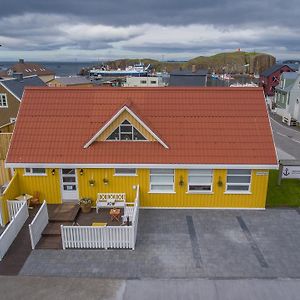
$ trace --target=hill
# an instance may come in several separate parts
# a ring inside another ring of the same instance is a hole
[[[151,64],[155,71],[164,71],[171,72],[178,69],[191,70],[192,65],[195,65],[197,70],[203,68],[208,70],[210,72],[222,73],[223,72],[235,74],[238,73],[251,73],[249,74],[257,73],[259,74],[274,64],[276,61],[275,57],[265,53],[247,52],[238,51],[234,52],[227,52],[221,53],[211,56],[202,56],[196,57],[186,62],[164,62],[148,58],[142,59],[122,59],[106,62],[113,69],[119,68],[123,69],[127,66],[142,62],[146,65]]]

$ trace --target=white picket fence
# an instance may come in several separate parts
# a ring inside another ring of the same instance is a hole
[[[61,233],[63,249],[72,248],[88,248],[93,249],[97,248],[108,249],[108,248],[115,249],[135,249],[135,243],[136,239],[138,222],[139,206],[139,186],[138,186],[135,200],[133,216],[132,225],[128,226],[107,226],[103,227],[99,226],[65,226],[61,225]]]
[[[49,219],[47,205],[45,199],[44,201],[36,215],[29,226],[29,230],[31,243],[32,249],[35,249],[35,247],[39,241],[42,235],[42,233],[49,222]]]
[[[4,256],[11,245],[17,236],[26,221],[29,216],[28,210],[27,203],[26,201],[18,201],[22,203],[19,210],[18,210],[5,230],[0,237],[0,262]]]
[[[8,213],[9,217],[9,221],[11,221],[15,216],[23,204],[24,201],[12,200],[7,200]]]

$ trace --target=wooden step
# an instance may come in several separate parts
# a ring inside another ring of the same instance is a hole
[[[46,227],[42,233],[42,236],[60,236],[61,234],[61,225],[68,226],[72,225],[72,222],[49,222]]]
[[[36,247],[36,249],[62,249],[61,237],[59,236],[48,236],[46,237],[41,237],[40,241],[39,242]]]
[[[56,222],[74,222],[79,212],[80,208],[81,207],[77,204],[69,203],[63,203],[65,204],[53,205],[47,205],[49,217],[49,221]]]

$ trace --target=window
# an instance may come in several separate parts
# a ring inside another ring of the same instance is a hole
[[[169,192],[173,193],[174,191],[174,170],[172,169],[151,169],[150,172],[150,192],[163,193],[169,193]]]
[[[10,123],[12,123],[16,122],[16,118],[10,118]]]
[[[153,80],[149,83],[154,84],[158,83],[154,80]]]
[[[135,140],[139,141],[143,141],[147,139],[134,127],[133,127],[129,121],[125,120],[126,121],[123,121],[119,127],[115,129],[111,135],[106,139],[109,140],[116,140],[131,141]]]
[[[229,192],[248,192],[250,191],[251,177],[251,170],[245,170],[234,169],[230,170],[227,170],[227,180],[226,191]]]
[[[140,83],[142,84],[146,84],[148,82],[145,80],[141,80]]]
[[[46,169],[44,168],[25,168],[25,175],[46,175]]]
[[[0,94],[0,107],[8,107],[7,96],[6,94]]]
[[[136,169],[134,168],[116,168],[115,171],[115,176],[135,176],[136,174]]]
[[[195,170],[189,170],[188,183],[188,191],[191,192],[211,192],[212,190],[213,172],[214,171],[210,169],[206,169],[200,170],[201,169],[197,169]]]

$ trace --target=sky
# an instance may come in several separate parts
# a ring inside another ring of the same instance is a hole
[[[28,0],[0,0],[0,61],[14,61],[20,58],[37,61],[92,61],[122,58],[152,58],[160,60],[185,60],[202,55],[211,55],[221,52],[228,52],[237,50],[263,52],[274,55],[278,59],[293,58],[300,59],[300,9],[299,0],[229,0],[154,0],[150,1],[140,0]]]

